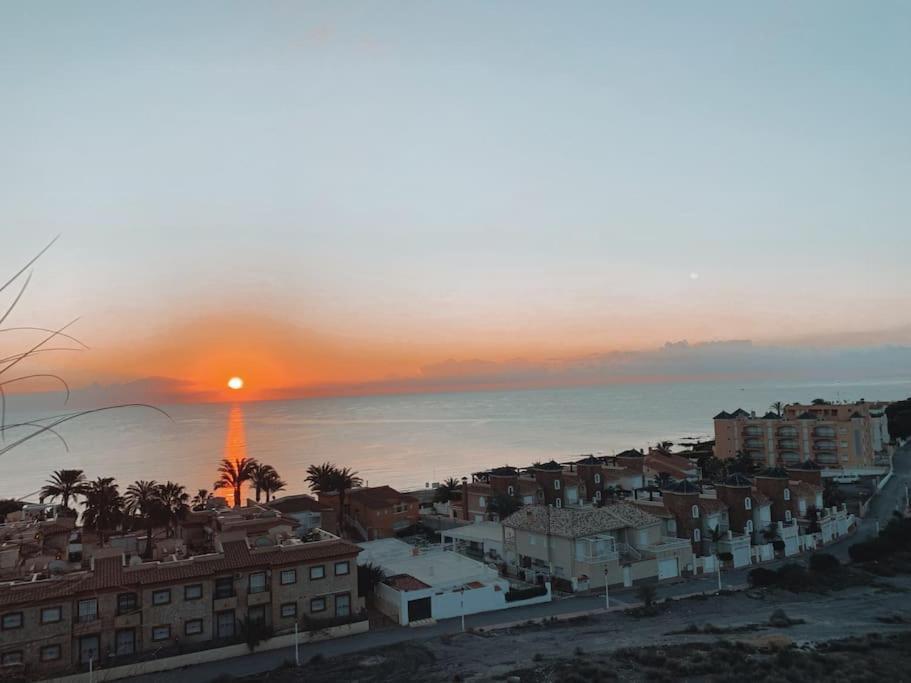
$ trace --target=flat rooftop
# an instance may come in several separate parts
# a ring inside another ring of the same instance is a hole
[[[465,541],[470,541],[486,543],[492,542],[497,543],[502,543],[503,537],[501,524],[497,522],[485,521],[450,529],[442,530],[440,533],[442,537],[448,537]]]
[[[453,586],[469,584],[473,582],[490,583],[500,578],[498,572],[481,563],[455,552],[435,548],[431,550],[421,550],[398,539],[383,539],[358,544],[363,550],[358,557],[358,564],[372,563],[383,568],[388,576],[408,575],[433,588],[448,588]]]

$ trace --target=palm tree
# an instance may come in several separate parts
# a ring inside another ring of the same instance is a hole
[[[196,494],[191,501],[192,510],[204,510],[206,507],[209,499],[213,497],[211,492],[207,489],[198,489]]]
[[[281,481],[277,472],[273,466],[266,464],[256,462],[251,469],[251,476],[250,478],[255,490],[255,499],[258,504],[261,500],[261,494],[266,489],[268,482]],[[267,503],[269,499],[267,493]]]
[[[63,507],[68,509],[70,498],[75,503],[78,495],[84,495],[86,488],[86,478],[82,469],[61,469],[53,472],[52,476],[40,490],[39,498],[42,503],[45,499],[52,499],[60,498]]]
[[[327,493],[333,490],[333,477],[337,467],[327,462],[320,465],[310,465],[307,469],[307,475],[305,479],[312,491],[316,493]]]
[[[461,484],[456,478],[450,477],[437,487],[434,496],[434,502],[444,503],[456,500],[461,499]]]
[[[319,493],[337,492],[339,506],[337,512],[337,527],[341,532],[343,528],[344,500],[347,490],[361,485],[362,481],[356,472],[346,467],[340,468],[328,462],[318,466],[312,465],[307,469],[308,474],[305,480],[309,483],[312,491]]]
[[[171,537],[176,531],[179,522],[186,514],[189,508],[188,504],[189,496],[182,485],[170,481],[158,486],[158,497],[165,510],[167,521],[167,534]]]
[[[776,413],[778,417],[782,417],[784,405],[781,401],[777,401],[770,404],[770,409]]]
[[[155,480],[140,480],[129,485],[124,495],[125,507],[125,512],[134,517],[141,517],[146,529],[146,539],[145,556],[150,557],[152,553],[152,535],[155,524],[167,520],[167,515],[164,504],[160,496],[160,488]]]
[[[657,474],[655,478],[655,482],[659,489],[663,490],[667,489],[670,485],[674,483],[673,477],[669,473],[661,471]]]
[[[242,457],[234,461],[224,457],[218,469],[220,477],[213,486],[214,489],[224,488],[233,490],[234,507],[240,507],[241,503],[241,493],[244,482],[251,480],[254,468],[257,463],[256,459]]]
[[[654,450],[662,455],[671,455],[671,449],[674,443],[670,441],[661,441],[655,446]]]
[[[282,480],[276,471],[273,468],[266,476],[263,482],[263,490],[266,496],[266,503],[270,502],[274,494],[278,493],[279,491],[284,490],[286,486],[286,482]]]
[[[84,499],[83,525],[87,528],[96,531],[100,546],[104,546],[105,532],[114,531],[123,519],[123,500],[112,477],[99,477],[95,480],[87,483],[83,493]]]

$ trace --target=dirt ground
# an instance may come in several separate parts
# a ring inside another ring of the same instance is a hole
[[[517,677],[522,682],[626,680],[762,680],[911,681],[911,576],[879,580],[875,586],[855,587],[826,594],[754,591],[710,598],[669,601],[653,617],[617,612],[543,624],[525,624],[506,630],[441,637],[329,659],[316,658],[299,669],[288,667],[245,680],[273,683],[348,681],[370,682],[491,681]]]

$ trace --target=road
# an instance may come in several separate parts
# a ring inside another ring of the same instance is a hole
[[[338,656],[414,640],[425,641],[459,633],[461,629],[460,619],[451,619],[418,628],[393,628],[372,631],[364,634],[302,646],[300,652],[302,663],[318,653],[326,657]],[[905,486],[911,486],[911,443],[896,454],[893,465],[893,476],[874,499],[867,514],[854,534],[827,547],[827,551],[847,561],[849,545],[874,536],[877,522],[884,526],[905,497]],[[285,648],[187,668],[132,679],[146,682],[181,683],[208,681],[225,674],[236,676],[252,675],[273,669],[285,662],[294,660],[294,648]],[[465,622],[468,629],[494,626],[507,623],[600,610],[604,608],[604,595],[600,594],[566,597],[544,604],[467,616]],[[710,593],[717,589],[716,576],[711,575],[659,584],[657,593],[659,598],[678,597],[701,592]],[[753,566],[723,572],[724,588],[740,588],[746,585],[748,573]],[[611,590],[611,607],[622,608],[636,604],[635,589]],[[795,558],[763,564],[770,569]]]

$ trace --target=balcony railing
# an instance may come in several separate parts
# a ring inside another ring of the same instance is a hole
[[[797,429],[793,427],[781,427],[777,433],[779,438],[793,438],[797,437],[798,433]]]
[[[641,550],[652,556],[657,557],[663,555],[673,554],[677,552],[691,548],[691,544],[688,539],[684,539],[672,537],[665,537],[658,543],[650,545]]]
[[[816,427],[813,431],[814,437],[835,437],[836,433],[834,428],[830,427]]]
[[[762,439],[749,438],[744,441],[744,446],[747,448],[754,448],[761,449],[764,445]]]
[[[748,426],[744,428],[743,433],[747,436],[762,436],[762,428],[757,426]]]

